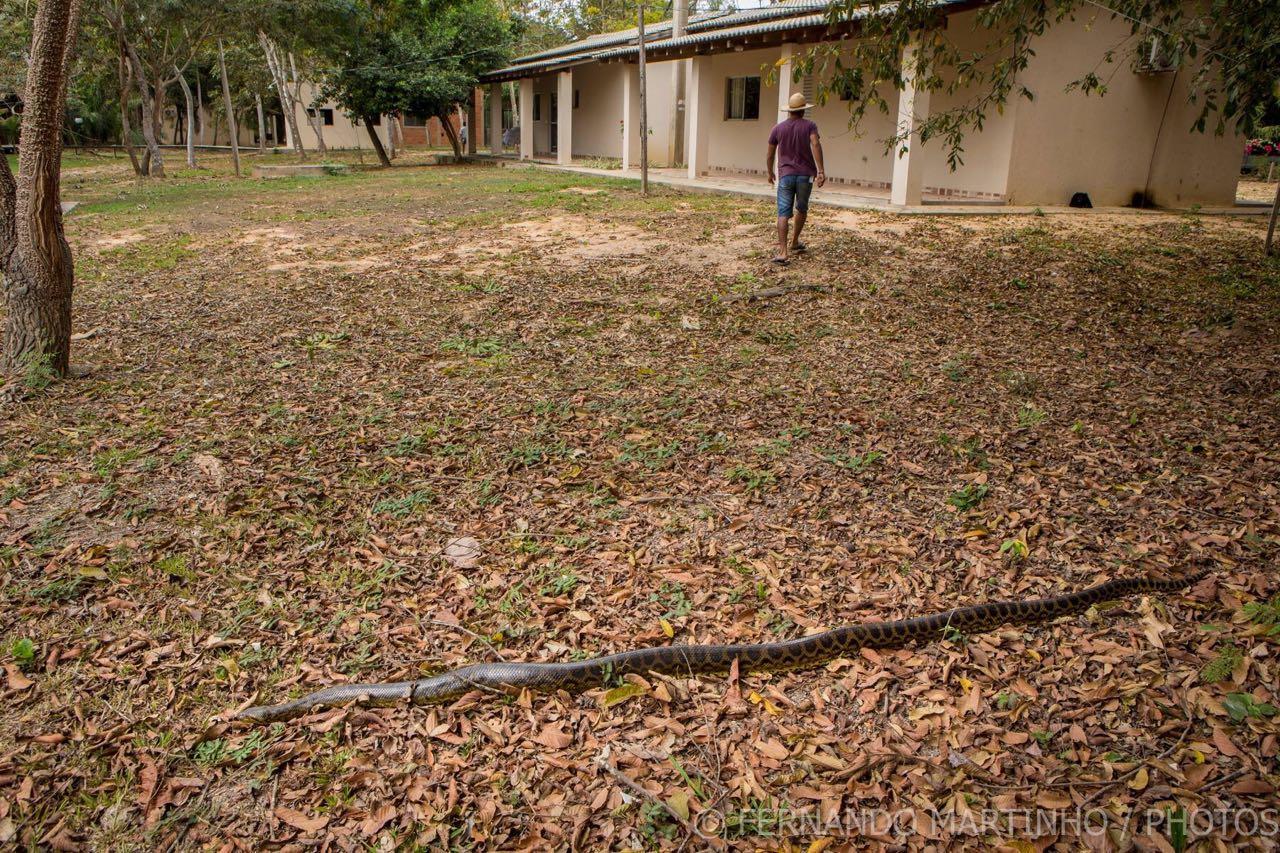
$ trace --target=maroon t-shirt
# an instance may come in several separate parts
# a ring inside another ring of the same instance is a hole
[[[781,178],[791,175],[801,175],[816,177],[818,170],[811,150],[810,135],[819,133],[816,123],[807,119],[790,117],[773,128],[768,140],[769,145],[778,145],[778,173]]]

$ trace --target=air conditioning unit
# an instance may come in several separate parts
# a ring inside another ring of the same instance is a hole
[[[1170,73],[1176,71],[1180,62],[1180,56],[1178,52],[1170,47],[1159,35],[1152,35],[1147,41],[1137,64],[1136,72],[1144,74],[1153,74]]]

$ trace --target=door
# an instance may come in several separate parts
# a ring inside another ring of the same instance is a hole
[[[557,93],[553,92],[549,96],[549,116],[550,152],[554,154],[558,152],[558,100]]]

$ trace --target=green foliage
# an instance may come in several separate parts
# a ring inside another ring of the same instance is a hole
[[[1269,601],[1255,601],[1244,604],[1241,611],[1254,624],[1260,626],[1268,637],[1280,637],[1280,595],[1274,597]]]
[[[977,506],[988,495],[989,487],[985,484],[969,484],[951,494],[946,502],[960,511],[967,511]]]
[[[1210,684],[1219,682],[1227,679],[1242,659],[1242,651],[1233,644],[1229,644],[1221,649],[1215,659],[1203,667],[1200,672],[1200,679],[1203,683]]]
[[[315,45],[332,66],[324,76],[323,96],[337,102],[347,113],[366,120],[378,115],[406,112],[422,116],[446,116],[457,106],[470,102],[479,72],[503,65],[510,56],[511,24],[494,0],[354,0],[350,2],[331,1],[326,5],[328,38]]]
[[[20,638],[12,643],[10,650],[11,655],[20,668],[27,669],[35,663],[36,647],[32,640],[25,638]]]
[[[1223,705],[1233,722],[1240,723],[1249,718],[1267,718],[1275,716],[1277,712],[1276,707],[1268,703],[1260,703],[1249,693],[1230,693],[1223,699]]]

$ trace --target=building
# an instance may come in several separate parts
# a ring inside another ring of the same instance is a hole
[[[1098,206],[1127,205],[1143,195],[1161,206],[1231,206],[1235,201],[1243,138],[1190,132],[1198,107],[1187,101],[1189,74],[1160,61],[1134,68],[1121,56],[1111,67],[1106,96],[1087,96],[1067,87],[1130,36],[1130,24],[1099,7],[1087,7],[1032,40],[1034,55],[1019,78],[1035,95],[1034,100],[1019,99],[988,115],[982,132],[970,131],[964,141],[963,165],[951,170],[943,143],[912,138],[901,154],[885,152],[885,141],[897,131],[911,131],[927,114],[965,104],[978,93],[973,89],[918,91],[909,82],[899,94],[896,115],[869,114],[859,135],[848,129],[848,104],[834,97],[810,112],[823,131],[827,176],[832,185],[908,206],[933,201],[1062,205],[1082,191]],[[680,168],[692,180],[717,175],[762,175],[768,133],[792,91],[815,92],[815,79],[793,80],[791,60],[814,43],[847,43],[859,36],[858,20],[828,25],[825,2],[790,0],[756,9],[714,13],[652,25],[646,34],[649,165]],[[473,114],[472,126],[503,126],[503,84],[518,83],[519,146],[508,152],[492,131],[468,143],[499,155],[570,163],[575,158],[616,158],[625,170],[639,163],[638,38],[635,29],[597,36],[523,57],[480,78],[488,88],[487,121]],[[945,36],[962,48],[983,49],[992,36],[976,23],[981,0],[938,0],[938,14],[946,18]],[[770,70],[776,67],[783,86],[770,82]]]

